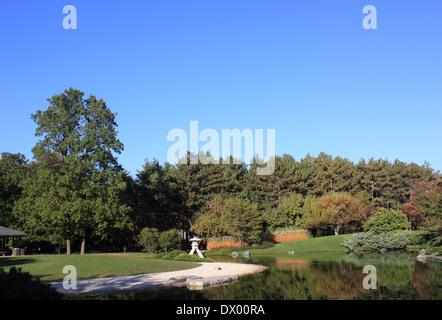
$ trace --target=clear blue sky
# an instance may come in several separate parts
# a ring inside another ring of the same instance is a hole
[[[321,152],[348,158],[355,162],[373,157],[422,164],[427,161],[436,169],[442,169],[442,2],[438,0],[408,1],[362,0],[187,0],[132,0],[128,1],[52,0],[36,1],[0,0],[0,152],[22,153],[32,160],[31,150],[37,140],[31,114],[49,107],[46,99],[71,87],[76,88],[105,100],[112,111],[117,113],[119,136],[126,148],[118,158],[123,167],[133,174],[142,167],[144,160],[156,158],[162,163],[166,162],[167,150],[173,143],[167,141],[167,133],[175,127],[189,132],[189,121],[198,121],[200,130],[213,127],[221,136],[221,129],[276,129],[276,154],[292,154],[298,160],[307,154],[316,155]],[[65,5],[73,5],[77,8],[78,30],[64,30],[62,23],[64,16],[62,10]],[[362,26],[364,5],[374,5],[377,9],[377,30],[365,30]]]

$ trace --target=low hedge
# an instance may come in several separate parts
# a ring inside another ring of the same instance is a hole
[[[134,255],[137,257],[151,259],[155,259],[172,260],[181,261],[202,262],[211,262],[211,260],[207,258],[201,258],[196,254],[191,255],[184,251],[180,250],[174,250],[170,252],[166,254],[167,253],[147,254],[140,254]]]
[[[260,244],[253,244],[252,246],[242,247],[241,248],[235,247],[223,248],[212,250],[207,251],[205,254],[208,256],[214,256],[212,257],[219,256],[231,256],[232,252],[236,251],[237,252],[241,252],[248,251],[254,249],[266,249],[270,248],[275,247],[275,243],[264,241],[266,242],[264,242]]]

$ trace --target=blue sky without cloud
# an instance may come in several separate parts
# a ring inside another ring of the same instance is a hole
[[[36,127],[30,115],[49,106],[46,99],[71,87],[76,88],[105,100],[112,111],[117,113],[119,137],[126,147],[118,158],[123,167],[133,174],[142,167],[145,160],[156,158],[163,164],[167,159],[167,151],[173,143],[166,140],[168,132],[177,127],[189,132],[189,121],[198,121],[199,129],[212,128],[221,134],[221,129],[276,129],[276,154],[290,153],[298,161],[307,154],[316,155],[321,152],[350,159],[355,162],[373,157],[422,164],[427,160],[435,170],[442,169],[442,2],[438,0],[411,1],[349,0],[174,0],[156,1],[50,0],[40,1],[0,0],[0,152],[22,153],[32,160],[31,150],[38,138],[34,136]],[[361,26],[365,15],[362,10],[365,5],[374,5],[377,10],[377,30],[366,30]],[[65,5],[74,5],[77,10],[77,30],[64,30],[62,23],[65,16],[62,12]]]

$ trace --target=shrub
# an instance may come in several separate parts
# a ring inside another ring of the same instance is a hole
[[[159,237],[159,238],[158,242],[160,247],[164,249],[166,253],[167,253],[169,249],[176,248],[180,247],[181,241],[181,237],[179,234],[178,230],[174,229],[170,229],[170,230],[162,232]]]
[[[140,254],[134,255],[137,257],[149,259],[155,259],[174,260],[181,261],[202,262],[211,262],[211,260],[207,258],[201,258],[196,254],[191,255],[187,252],[180,250],[174,250],[166,254],[167,253],[161,252],[163,253],[153,254]]]
[[[275,246],[275,243],[267,241],[265,241],[261,244],[252,245],[252,248],[259,249],[267,249]]]
[[[409,224],[407,217],[404,213],[398,210],[392,210],[382,209],[375,213],[373,217],[370,217],[363,227],[365,231],[369,231],[374,229],[381,230],[387,232],[393,232],[400,231],[404,230],[408,228]]]
[[[174,250],[170,252],[163,256],[163,259],[167,260],[171,260],[176,258],[181,255],[186,254],[186,252],[181,250]]]
[[[0,268],[0,300],[56,300],[60,299],[64,296],[56,290],[48,284],[41,283],[39,279],[34,280],[29,272],[22,272],[20,268],[18,269],[13,267],[7,272]]]
[[[384,248],[391,250],[404,249],[409,245],[411,240],[411,236],[410,232],[406,231],[398,232],[382,232],[378,233],[373,231],[363,232],[354,234],[346,237],[342,244],[344,246],[353,251],[360,250],[370,250],[368,251],[378,250]]]
[[[185,253],[174,258],[173,260],[182,261],[202,262],[211,262],[211,260],[207,258],[201,258],[196,254],[191,255],[187,253]]]
[[[145,249],[148,253],[152,253],[156,250],[158,249],[159,243],[158,243],[160,235],[157,229],[155,228],[143,228],[138,237],[138,243],[145,248]]]
[[[148,253],[153,253],[160,248],[164,250],[167,253],[169,249],[179,248],[181,245],[181,237],[177,229],[172,229],[159,233],[156,228],[144,228],[141,232],[138,237],[138,243],[143,246]]]

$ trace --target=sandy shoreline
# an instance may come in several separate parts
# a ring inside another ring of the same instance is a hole
[[[260,265],[235,263],[215,262],[202,262],[200,266],[194,268],[182,270],[166,272],[106,278],[102,278],[82,280],[77,280],[77,289],[64,289],[62,282],[50,283],[56,290],[66,295],[91,295],[117,293],[131,291],[140,291],[181,286],[186,286],[186,279],[212,279],[233,278],[249,274],[260,272],[268,268]]]

